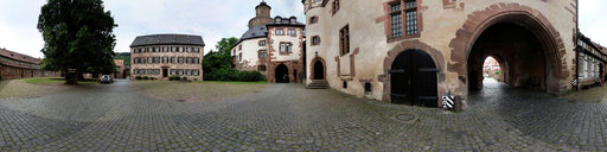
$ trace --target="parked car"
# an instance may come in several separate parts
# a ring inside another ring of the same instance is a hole
[[[102,75],[100,81],[101,83],[105,83],[110,84],[108,83],[113,83],[113,80],[111,76],[109,75]]]

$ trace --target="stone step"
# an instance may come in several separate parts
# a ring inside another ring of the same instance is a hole
[[[325,89],[329,88],[328,82],[324,80],[313,80],[312,83],[308,84],[309,85],[305,87],[308,89]]]

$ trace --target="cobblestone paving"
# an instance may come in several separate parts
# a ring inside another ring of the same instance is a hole
[[[573,103],[536,92],[511,89],[499,84],[495,84],[472,96],[472,104],[469,110],[459,113],[444,112],[436,109],[387,104],[360,99],[329,90],[308,90],[299,85],[273,85],[259,93],[219,102],[178,102],[157,100],[133,93],[126,80],[114,84],[94,86],[33,98],[11,99],[0,100],[0,151],[606,151],[607,105],[596,103]]]

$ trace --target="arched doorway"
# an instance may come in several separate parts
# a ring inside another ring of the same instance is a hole
[[[324,69],[325,67],[323,63],[319,60],[317,60],[314,64],[314,74],[313,76],[314,80],[324,80],[325,78],[325,69]]]
[[[281,64],[277,66],[275,70],[275,82],[278,83],[289,83],[289,72],[287,66],[283,64]]]
[[[547,51],[545,46],[546,42],[542,42],[531,30],[524,26],[517,24],[506,22],[502,22],[490,26],[484,31],[480,35],[472,47],[468,60],[468,77],[470,90],[479,90],[483,88],[483,64],[487,56],[492,55],[500,56],[501,63],[509,63],[507,68],[502,69],[509,72],[504,74],[504,82],[512,87],[516,87],[540,90],[547,90],[550,77],[550,64],[547,60]]]
[[[424,52],[419,50],[409,50],[401,53],[396,57],[392,64],[390,72],[391,100],[393,103],[423,106],[428,107],[438,107],[437,76],[437,68],[431,56]]]

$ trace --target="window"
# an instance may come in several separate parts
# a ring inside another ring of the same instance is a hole
[[[348,82],[347,81],[343,81],[343,83],[342,88],[347,89],[348,87]]]
[[[320,43],[320,37],[318,36],[313,36],[312,39],[312,45],[319,45]]]
[[[200,52],[200,48],[195,48],[194,51],[195,53],[199,53]]]
[[[171,50],[171,52],[176,52],[176,47],[172,47]]]
[[[313,3],[318,3],[322,1],[323,0],[312,0],[315,2]]]
[[[267,51],[265,50],[260,50],[258,55],[260,59],[264,59],[267,58]]]
[[[153,57],[154,63],[160,63],[161,61],[160,62],[161,58],[159,57]]]
[[[398,0],[397,2],[392,4],[390,10],[390,19],[391,33],[390,38],[398,38],[403,37],[403,34],[406,34],[406,36],[418,36],[419,32],[418,22],[418,14],[417,10],[418,8],[416,0]]]
[[[282,22],[282,18],[277,17],[276,19],[275,17],[275,23],[281,23]]]
[[[152,57],[148,57],[147,60],[148,60],[147,63],[149,64],[153,63],[153,58]]]
[[[266,71],[266,66],[264,65],[259,65],[258,67],[258,71]]]
[[[372,89],[371,83],[370,82],[366,82],[364,85],[365,94],[366,93],[370,93]]]
[[[176,75],[177,74],[177,70],[173,69],[171,69],[170,74],[172,75]]]
[[[284,35],[284,33],[283,29],[276,29],[275,31],[276,35]]]
[[[199,70],[192,70],[192,75],[197,76],[199,76]]]
[[[414,35],[418,33],[417,20],[417,8],[416,1],[414,0],[409,0],[405,2],[405,6],[406,22],[406,29],[407,35]]]
[[[314,17],[311,17],[309,21],[310,23],[308,24],[314,24],[318,22],[318,17],[316,16],[312,16]]]
[[[393,38],[402,36],[402,22],[401,9],[401,5],[402,4],[398,3],[391,6],[391,14],[392,36]]]
[[[291,53],[292,49],[292,44],[287,42],[281,42],[280,45],[280,54],[287,54]]]
[[[160,48],[154,48],[154,52],[157,53],[155,52],[160,52]]]
[[[192,48],[191,47],[187,47],[187,51],[188,53],[192,52]]]
[[[192,58],[188,57],[186,57],[186,63],[188,64],[192,64],[193,62],[192,63]]]
[[[259,46],[265,46],[266,44],[266,40],[260,40],[259,42]]]
[[[345,27],[341,29],[339,34],[340,38],[339,45],[340,50],[340,54],[343,55],[348,54],[350,51],[350,42],[349,27],[347,24]]]
[[[187,69],[186,68],[185,73],[187,76],[191,76],[191,70]]]
[[[332,14],[334,14],[338,11],[340,7],[339,0],[334,0],[332,4],[333,5],[332,8]]]
[[[163,57],[162,58],[162,63],[164,64],[168,63],[168,58],[169,57],[165,56]]]
[[[288,35],[291,36],[296,36],[296,30],[294,29],[288,29]]]
[[[180,53],[184,52],[184,48],[183,47],[179,47],[178,49]]]
[[[239,61],[242,61],[242,53],[239,53],[239,57],[238,55]]]
[[[178,62],[179,64],[183,64],[184,62],[184,57],[178,57]]]
[[[176,57],[170,57],[170,63],[172,64],[176,64]]]
[[[163,47],[163,52],[168,52],[168,47],[164,46],[166,47]]]

